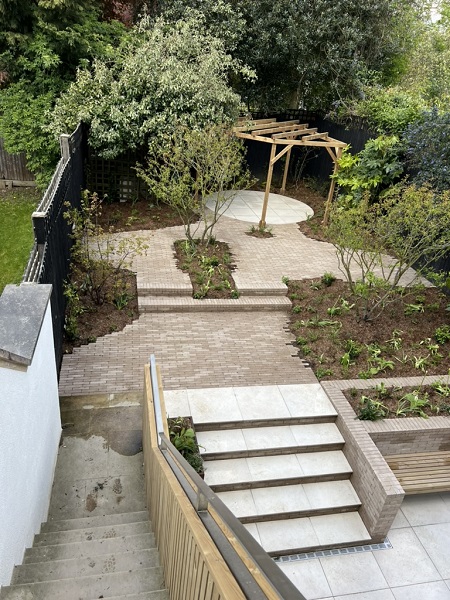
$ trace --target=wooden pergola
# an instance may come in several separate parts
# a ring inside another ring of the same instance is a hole
[[[338,167],[338,161],[342,155],[342,151],[348,144],[330,137],[327,132],[321,133],[315,128],[309,128],[307,123],[300,124],[298,120],[279,122],[272,118],[260,119],[251,121],[244,117],[239,119],[238,123],[233,129],[234,134],[239,138],[258,141],[272,145],[268,170],[263,207],[259,227],[266,227],[266,215],[274,165],[282,157],[286,154],[286,159],[281,190],[284,195],[285,190],[292,148],[296,146],[311,147],[324,147],[330,155],[334,164],[334,174]],[[332,179],[326,203],[323,222],[327,224],[335,187],[335,179]],[[277,154],[278,146],[283,147]]]

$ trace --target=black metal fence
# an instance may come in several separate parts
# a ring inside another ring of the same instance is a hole
[[[62,157],[58,164],[50,184],[45,193],[41,202],[32,217],[35,239],[35,243],[23,278],[23,282],[30,282],[52,284],[51,302],[56,363],[59,368],[62,358],[62,350],[66,301],[64,294],[64,282],[68,277],[70,266],[70,252],[72,245],[71,228],[64,217],[64,212],[70,207],[80,208],[81,190],[85,187],[84,166],[86,151],[86,137],[83,126],[80,124],[72,135],[61,136],[61,151]]]

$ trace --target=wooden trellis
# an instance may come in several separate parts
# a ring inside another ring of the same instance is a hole
[[[252,121],[242,117],[233,129],[234,134],[239,138],[248,139],[272,144],[262,213],[259,226],[266,227],[266,215],[274,165],[280,158],[286,155],[286,160],[284,171],[281,192],[285,192],[287,178],[292,148],[293,146],[316,147],[324,147],[330,155],[334,164],[334,174],[338,168],[338,162],[342,155],[342,151],[348,144],[330,137],[327,132],[319,133],[316,128],[309,128],[307,123],[300,124],[298,120],[279,122],[272,118],[260,119]],[[327,224],[335,187],[335,179],[333,178],[330,185],[323,222]],[[277,154],[278,146],[283,147]]]

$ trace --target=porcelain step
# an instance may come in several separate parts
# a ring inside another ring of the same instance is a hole
[[[347,513],[269,521],[248,524],[244,526],[271,556],[280,556],[318,550],[365,544],[371,541],[370,535],[358,513]]]
[[[192,417],[197,431],[227,428],[244,428],[263,425],[270,426],[270,420],[273,426],[288,424],[293,420],[298,419],[300,423],[307,418],[325,417],[327,421],[332,422],[337,416],[335,408],[319,383],[301,384],[200,389],[188,390],[187,395],[190,413]],[[170,411],[171,399],[171,393],[167,391],[166,403]]]
[[[197,432],[197,440],[200,446],[200,452],[205,460],[240,458],[298,453],[333,450],[340,450],[344,444],[344,440],[338,429],[334,423],[313,424],[282,426]]]
[[[132,512],[80,518],[76,519],[58,520],[50,521],[43,524],[41,528],[41,533],[57,531],[65,531],[77,529],[83,529],[91,527],[108,526],[130,523],[148,521],[148,511],[141,511],[139,512]]]
[[[143,568],[160,567],[158,549],[142,549],[144,550],[131,551],[123,553],[105,554],[88,557],[27,564],[15,567],[11,585],[64,579],[115,572],[129,571]]]
[[[336,413],[324,414],[282,418],[269,418],[241,420],[235,420],[216,422],[205,422],[195,423],[195,428],[196,432],[238,429],[244,429],[298,425],[302,425],[326,423],[334,423],[336,419]]]
[[[99,575],[94,575],[72,579],[68,579],[10,586],[2,588],[1,595],[1,600],[90,600],[101,597],[106,598],[114,596],[162,590],[164,589],[164,581],[163,572],[160,566],[128,572],[110,573]]]
[[[139,313],[152,312],[190,312],[221,311],[288,311],[291,307],[291,301],[286,297],[279,296],[249,297],[240,297],[236,299],[196,299],[187,297],[153,296],[143,296],[139,298]]]
[[[352,470],[342,451],[327,451],[281,455],[205,461],[205,481],[216,492],[239,489],[307,483],[320,481],[341,480],[349,479],[352,474]]]
[[[155,542],[153,533],[145,533],[131,536],[116,538],[108,538],[96,541],[74,542],[66,544],[55,544],[57,545],[35,547],[27,549],[24,556],[23,564],[48,561],[90,557],[103,554],[112,554],[118,552],[124,552],[155,548]]]
[[[66,531],[46,532],[39,534],[35,536],[33,546],[38,547],[48,545],[65,544],[74,542],[95,541],[106,539],[118,538],[140,534],[151,533],[151,528],[148,521],[130,523],[115,525],[109,525],[84,529],[78,529]]]
[[[218,496],[234,514],[238,518],[244,523],[267,520],[286,519],[307,516],[357,511],[361,505],[359,498],[350,482],[346,480],[334,481],[250,489],[245,489],[218,493]]]

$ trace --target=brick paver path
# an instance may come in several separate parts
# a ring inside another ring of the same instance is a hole
[[[69,395],[124,391],[138,389],[142,386],[143,366],[151,353],[155,354],[163,372],[164,385],[167,389],[296,383],[308,383],[316,381],[312,371],[304,366],[292,345],[293,336],[287,329],[287,312],[236,311],[230,312],[174,312],[142,314],[140,318],[121,332],[111,334],[64,357],[60,377],[60,395]],[[303,235],[296,224],[274,225],[273,231],[275,238],[259,239],[244,234],[250,229],[248,223],[224,217],[216,226],[216,239],[229,243],[237,264],[234,278],[238,288],[245,295],[283,292],[282,276],[297,279],[320,276],[325,272],[339,273],[334,248],[329,244],[312,240]],[[173,240],[184,238],[182,226],[153,231],[138,232],[149,245],[148,254],[137,258],[134,265],[140,294],[183,296],[191,293],[189,278],[177,268],[173,256]]]

